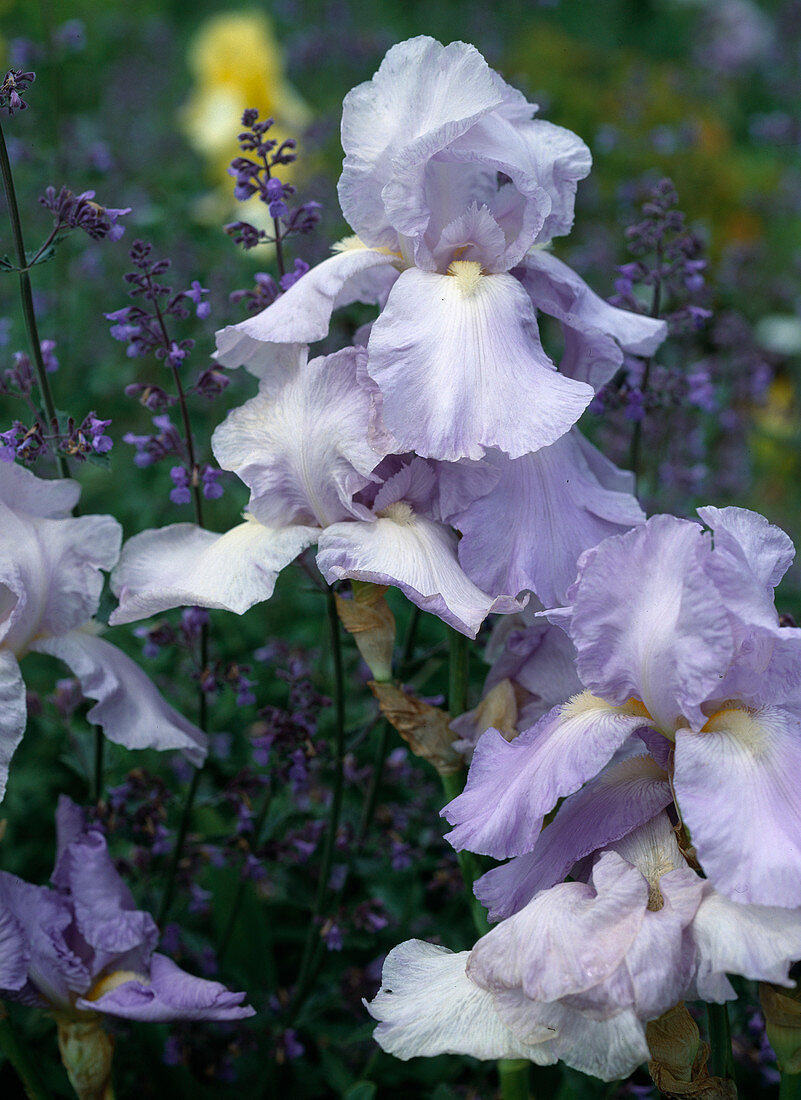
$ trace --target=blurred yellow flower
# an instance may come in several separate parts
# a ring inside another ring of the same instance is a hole
[[[234,180],[227,174],[230,163],[240,152],[236,136],[242,131],[241,114],[247,108],[258,108],[260,118],[272,117],[276,120],[270,134],[279,142],[302,132],[310,121],[311,111],[284,77],[281,52],[267,17],[257,11],[218,14],[205,22],[189,45],[188,63],[195,80],[193,93],[181,112],[181,124],[191,144],[207,161],[210,177],[217,185],[216,191],[203,200],[196,212],[202,220],[214,221],[227,218],[234,211],[235,215],[261,227],[270,222],[266,208],[255,197],[241,204],[233,198]],[[281,177],[285,182],[291,179],[293,166],[282,167]]]

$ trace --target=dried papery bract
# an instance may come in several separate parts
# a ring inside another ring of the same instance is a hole
[[[734,1081],[710,1076],[706,1066],[710,1047],[700,1040],[699,1030],[683,1002],[647,1025],[646,1034],[652,1058],[648,1065],[651,1076],[662,1096],[670,1100],[681,1098],[693,1098],[697,1100],[736,1100],[737,1093]]]
[[[100,1016],[87,1019],[77,1019],[65,1014],[56,1014],[59,1051],[70,1081],[79,1100],[115,1100],[112,1079],[112,1062],[114,1050],[114,1040],[103,1027]]]
[[[450,727],[450,716],[446,711],[428,704],[404,692],[393,684],[371,681],[369,686],[378,700],[381,711],[407,743],[414,754],[428,760],[441,777],[456,774],[464,767],[463,758],[453,749],[454,734]]]
[[[759,990],[760,1000],[765,1017],[767,1036],[776,1054],[778,1066],[782,1074],[793,1075],[801,1073],[801,992],[797,989],[780,989],[769,983],[760,983]]]
[[[338,616],[345,630],[352,635],[361,655],[367,664],[375,680],[380,683],[390,682],[392,678],[392,661],[396,630],[394,616],[384,597],[389,586],[353,581],[352,586],[353,599],[349,600],[339,595],[335,596]]]

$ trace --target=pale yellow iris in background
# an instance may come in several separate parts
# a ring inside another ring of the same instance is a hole
[[[242,131],[241,114],[247,108],[258,108],[260,120],[272,116],[276,123],[269,133],[279,142],[289,137],[298,138],[311,120],[311,111],[284,77],[282,55],[268,19],[257,11],[218,14],[204,23],[189,45],[188,63],[195,80],[195,87],[180,116],[182,127],[190,143],[207,161],[210,178],[216,183],[216,190],[196,205],[195,212],[202,221],[219,221],[234,217],[262,227],[271,224],[267,208],[255,198],[242,203],[233,198],[234,180],[228,173],[229,164],[240,152],[236,136]],[[294,165],[282,167],[280,177],[285,183],[292,180]]]

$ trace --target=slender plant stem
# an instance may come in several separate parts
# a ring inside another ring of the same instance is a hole
[[[643,418],[635,421],[632,434],[630,454],[630,467],[635,477],[635,484],[639,483],[642,434],[644,414],[643,409]],[[661,275],[658,274],[653,290],[650,314],[651,318],[658,318],[661,307]],[[646,395],[653,358],[649,357],[645,362],[641,383],[641,393]],[[663,256],[662,243],[657,243],[656,248],[657,267],[661,268]]]
[[[727,1003],[719,1004],[707,1003],[707,1013],[709,1037],[711,1050],[710,1067],[713,1076],[734,1080],[734,1062],[732,1048],[731,1031]]]
[[[474,926],[479,935],[484,935],[489,931],[490,926],[485,909],[475,896],[473,892],[473,884],[485,871],[476,855],[468,851],[463,850],[456,853],[457,858],[464,882]],[[465,774],[463,770],[452,774],[441,776],[442,788],[448,803],[460,794],[464,786]]]
[[[450,654],[449,659],[449,681],[448,708],[453,719],[468,710],[469,660],[468,640],[466,636],[449,627],[448,629]]]
[[[790,1074],[782,1073],[780,1083],[778,1100],[801,1100],[801,1074]]]
[[[288,1012],[289,1022],[295,1019],[311,988],[317,969],[316,961],[321,947],[318,925],[322,912],[331,872],[337,834],[341,813],[344,784],[345,730],[345,694],[340,627],[333,590],[329,588],[326,592],[329,629],[334,671],[335,733],[335,762],[334,779],[327,831],[326,835],[314,908],[307,930],[294,998]]]
[[[103,793],[103,768],[104,746],[104,736],[101,726],[94,725],[94,765],[93,788],[93,799],[96,805],[101,804]]]
[[[372,774],[365,800],[358,830],[356,836],[356,841],[359,845],[364,839],[374,818],[390,737],[390,725],[384,718],[380,723]]]
[[[158,916],[159,926],[165,920],[173,900],[177,883],[177,873],[186,840],[203,767],[194,769],[187,792],[168,874],[167,881]],[[189,464],[191,473],[191,492],[196,525],[201,528],[205,528],[201,490],[197,477],[198,469],[188,406],[179,370],[174,364],[170,365],[180,409]],[[201,626],[199,644],[198,726],[205,733],[208,729],[208,702],[203,686],[203,675],[208,665],[208,654],[209,642],[208,627],[205,623]],[[168,354],[172,346],[163,313],[159,305],[158,296],[153,293],[152,298],[155,313],[161,332],[163,345]],[[152,287],[152,279],[147,275],[148,286]]]
[[[50,1100],[50,1093],[41,1082],[38,1072],[25,1047],[15,1032],[8,1018],[3,1015],[3,1008],[0,1004],[0,1049],[11,1064],[22,1082],[26,1093],[30,1100]]]
[[[11,166],[3,131],[0,125],[0,166],[19,268],[19,283],[22,308],[34,362],[38,386],[46,419],[50,427],[57,422],[56,411],[41,351],[41,346],[33,301],[30,278],[27,265],[22,228]],[[55,458],[60,477],[69,477],[69,469],[65,456],[56,451]]]
[[[500,1084],[501,1100],[530,1100],[530,1061],[523,1059],[499,1059],[497,1064]]]
[[[449,645],[450,649],[449,672],[449,711],[454,718],[468,709],[469,661],[468,638],[449,627]],[[485,910],[473,893],[473,883],[483,872],[480,862],[474,854],[466,851],[456,853],[465,884],[474,924],[481,936],[490,929]],[[441,776],[443,790],[448,802],[454,799],[463,789],[465,778],[464,770],[458,772]]]
[[[387,721],[383,720],[380,725],[372,776],[366,797],[356,839],[359,844],[366,835],[374,816],[391,735],[391,727]],[[398,678],[402,681],[412,656],[417,632],[422,612],[416,605],[411,605],[411,611],[406,627],[396,670]]]
[[[162,927],[171,906],[177,886],[177,874],[181,859],[202,771],[202,767],[198,767],[193,770],[182,812],[176,841],[167,875],[165,887],[157,917],[157,924]]]
[[[230,908],[217,953],[218,961],[221,961],[227,952],[236,923],[241,905],[244,898],[247,880],[244,876],[240,876],[234,898]],[[253,826],[251,851],[259,847],[262,830],[270,807],[272,792],[269,784],[265,790],[261,807]]]
[[[404,634],[397,666],[397,678],[403,681],[409,664],[413,655],[417,632],[422,615],[421,609],[413,604],[411,610]]]

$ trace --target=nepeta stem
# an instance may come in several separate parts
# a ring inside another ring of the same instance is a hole
[[[19,268],[19,282],[22,310],[31,348],[44,413],[49,426],[57,422],[56,411],[41,351],[41,346],[32,295],[31,283],[28,271],[22,229],[12,171],[2,127],[0,125],[0,166]],[[69,468],[65,457],[56,450],[55,459],[60,477],[69,477]]]
[[[228,949],[244,896],[247,882],[246,878],[241,876],[230,908],[217,953],[218,961],[221,962]],[[251,851],[258,848],[260,843],[261,832],[269,810],[272,794],[271,788],[267,786],[259,813],[254,823],[252,835]]]
[[[344,784],[345,730],[344,681],[340,628],[333,590],[328,588],[326,596],[334,675],[335,728],[336,749],[334,779],[327,831],[315,903],[307,931],[294,998],[289,1010],[288,1017],[290,1022],[294,1020],[307,997],[316,973],[316,936],[330,877],[336,839],[341,813]]]

